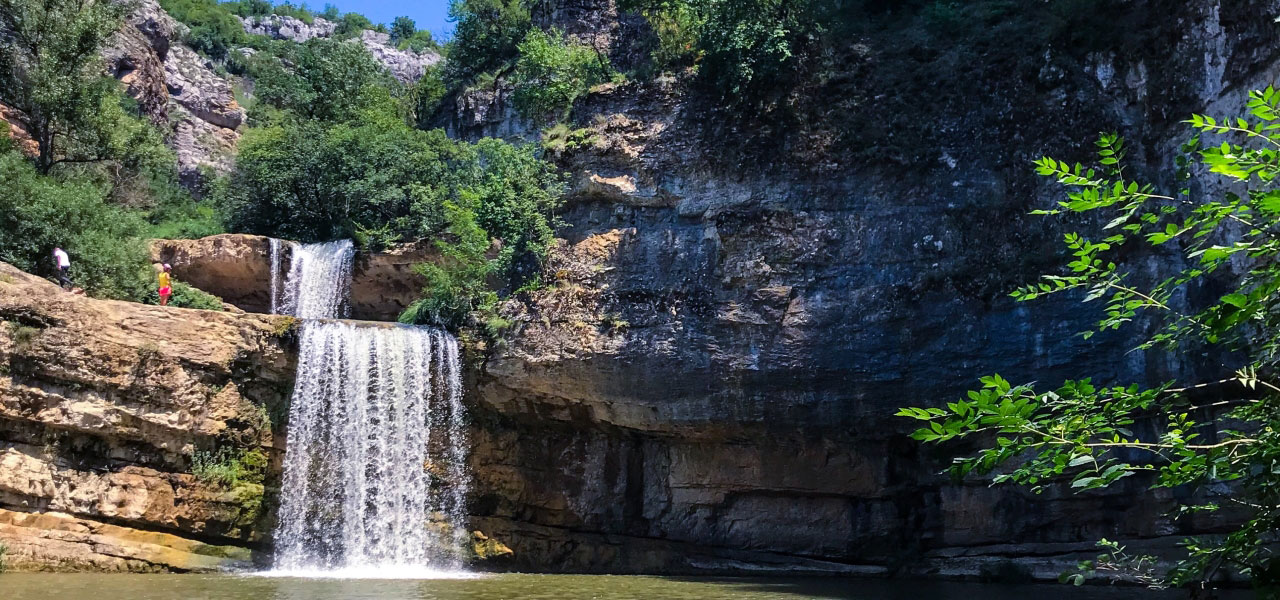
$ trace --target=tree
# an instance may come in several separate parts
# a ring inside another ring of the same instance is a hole
[[[364,95],[371,88],[388,88],[397,85],[383,66],[374,59],[362,45],[331,39],[315,38],[297,47],[288,56],[255,56],[250,65],[250,72],[255,80],[256,94],[260,100],[276,107],[293,111],[310,118],[324,120],[342,120],[352,117],[362,104]]]
[[[470,82],[478,75],[507,66],[518,56],[517,46],[522,42],[532,26],[531,16],[524,0],[451,0],[449,8],[450,19],[456,22],[454,36],[449,48],[448,61],[446,65],[446,79],[453,83]]]
[[[1051,274],[1012,293],[1019,302],[1057,294],[1080,294],[1103,307],[1097,331],[1117,330],[1145,316],[1158,326],[1138,347],[1222,357],[1221,377],[1207,381],[1181,381],[1153,387],[1136,385],[1100,386],[1082,378],[1046,391],[1031,384],[1015,385],[996,374],[982,378],[983,387],[944,407],[905,408],[898,414],[926,422],[912,437],[933,444],[969,437],[982,446],[977,452],[956,459],[951,471],[960,476],[976,473],[992,475],[994,482],[1028,485],[1038,492],[1049,485],[1066,484],[1079,491],[1106,487],[1125,477],[1145,476],[1157,487],[1178,487],[1196,492],[1178,508],[1185,513],[1222,510],[1237,527],[1226,535],[1188,539],[1185,555],[1169,573],[1157,573],[1150,557],[1131,557],[1117,544],[1103,541],[1106,552],[1066,577],[1077,583],[1101,570],[1122,569],[1153,584],[1205,588],[1224,569],[1251,576],[1256,586],[1274,589],[1280,579],[1275,532],[1280,530],[1280,313],[1280,149],[1280,91],[1271,88],[1250,94],[1249,114],[1220,119],[1195,114],[1187,123],[1197,131],[1177,163],[1184,182],[1195,168],[1223,177],[1225,185],[1207,187],[1222,196],[1210,198],[1186,189],[1166,195],[1126,175],[1123,140],[1111,133],[1098,140],[1096,168],[1046,158],[1037,161],[1037,172],[1067,188],[1067,196],[1056,209],[1035,211],[1041,214],[1097,214],[1106,223],[1100,240],[1072,232],[1064,237],[1071,259],[1064,274]],[[1150,283],[1122,260],[1147,246],[1180,253],[1186,267],[1169,266]]]
[[[37,143],[38,153],[36,164],[40,173],[47,173],[54,165],[65,162],[96,162],[112,158],[113,122],[104,118],[103,111],[118,102],[119,83],[105,76],[100,52],[105,42],[118,28],[129,7],[126,3],[79,0],[0,0],[0,101],[21,112],[19,120]]]
[[[530,31],[518,47],[519,55],[513,78],[515,85],[513,100],[518,110],[527,117],[536,121],[562,118],[576,99],[586,94],[592,86],[608,79],[608,69],[592,48],[565,40],[562,32],[556,29],[546,32],[535,28]]]
[[[395,18],[390,29],[390,37],[393,42],[398,42],[402,40],[407,40],[413,36],[416,31],[416,24],[414,20],[406,16],[400,16]]]
[[[143,235],[146,225],[137,213],[111,203],[102,188],[84,179],[54,177],[39,174],[31,163],[15,150],[0,150],[0,224],[0,260],[32,273],[53,275],[50,254],[55,247],[62,247],[72,255],[74,282],[93,296],[140,301],[147,294],[151,278]]]

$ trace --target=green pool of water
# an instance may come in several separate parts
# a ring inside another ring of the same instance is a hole
[[[1033,585],[1018,586],[855,579],[771,579],[500,574],[464,579],[403,580],[311,579],[224,575],[42,574],[0,573],[0,600],[487,600],[516,599],[539,600],[623,600],[627,599],[706,600],[822,599],[875,600],[1100,600],[1185,598],[1184,594],[1154,593],[1128,588]]]

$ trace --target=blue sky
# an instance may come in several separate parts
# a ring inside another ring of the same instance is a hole
[[[415,20],[417,27],[431,32],[435,39],[440,40],[446,39],[453,29],[453,24],[448,21],[448,0],[326,0],[313,0],[307,3],[310,9],[319,12],[326,3],[333,4],[342,12],[355,12],[363,14],[375,23],[384,23],[389,24],[398,16],[408,16]]]

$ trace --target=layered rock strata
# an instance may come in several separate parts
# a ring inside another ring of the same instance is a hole
[[[1143,328],[1082,340],[1098,315],[1065,297],[1018,306],[1004,294],[1059,264],[1059,239],[1069,224],[1024,216],[1059,199],[1030,174],[1030,159],[1061,151],[1084,159],[1093,130],[1115,127],[1128,136],[1134,168],[1161,182],[1170,158],[1188,133],[1178,121],[1195,110],[1234,115],[1244,107],[1246,92],[1280,76],[1275,30],[1261,25],[1278,12],[1276,2],[1137,3],[1136,12],[1182,33],[1155,55],[1103,51],[1078,60],[1046,55],[1041,79],[1007,97],[1003,81],[920,117],[937,126],[924,164],[893,155],[894,132],[860,132],[860,143],[883,159],[864,163],[817,153],[828,140],[820,129],[807,139],[778,141],[776,161],[756,164],[731,152],[738,137],[766,134],[722,123],[681,77],[599,88],[573,112],[581,143],[556,158],[574,177],[562,247],[553,253],[548,288],[501,311],[514,325],[507,340],[477,361],[476,512],[505,538],[524,568],[600,571],[697,571],[707,568],[788,570],[883,568],[893,572],[975,577],[1005,572],[1052,578],[1104,537],[1168,552],[1178,537],[1223,526],[1212,518],[1172,518],[1173,496],[1136,481],[1086,495],[1055,487],[1041,495],[976,479],[956,482],[938,474],[957,450],[922,446],[905,436],[914,423],[893,416],[899,407],[952,401],[987,373],[1048,385],[1083,375],[1105,383],[1214,379],[1220,365],[1184,356],[1129,351]],[[448,120],[452,134],[474,138],[511,128],[501,94],[459,97]],[[1159,255],[1133,257],[1134,277],[1152,277],[1173,259]],[[584,3],[608,13],[612,2],[562,2],[562,13],[587,28]],[[1017,111],[1057,115],[1059,122],[1015,121]],[[1193,193],[1211,193],[1211,176],[1194,179]],[[783,160],[793,154],[820,156],[804,165]]]
[[[201,454],[224,468],[250,451],[270,461],[283,441],[273,437],[272,421],[285,407],[292,384],[293,358],[288,348],[291,318],[209,312],[89,299],[62,291],[58,286],[0,263],[0,490],[0,543],[7,547],[5,564],[25,568],[59,570],[202,570],[245,563],[251,547],[262,543],[272,523],[267,487],[277,485],[269,469],[255,481],[217,479],[193,467],[193,457]]]

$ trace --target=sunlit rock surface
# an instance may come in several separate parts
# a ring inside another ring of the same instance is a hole
[[[242,482],[233,486],[192,476],[191,454],[219,447],[277,453],[270,415],[283,409],[292,385],[293,366],[287,318],[210,312],[90,299],[62,291],[58,286],[0,263],[0,482],[0,544],[7,546],[6,564],[45,569],[198,570],[248,556],[248,550],[218,549],[213,546],[252,546],[263,542],[272,520],[262,484]]]

